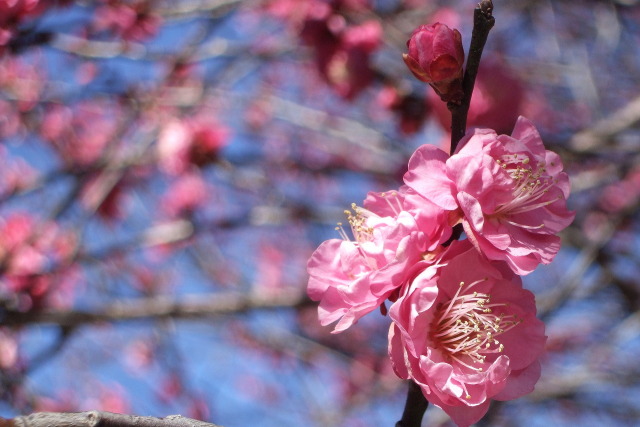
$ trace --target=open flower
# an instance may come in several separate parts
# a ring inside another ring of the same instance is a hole
[[[566,201],[570,191],[569,179],[557,154],[546,150],[536,129],[527,119],[519,117],[511,136],[498,135],[491,129],[479,129],[461,141],[461,149],[450,157],[443,151],[430,145],[421,146],[410,159],[408,172],[404,176],[405,184],[428,200],[458,216],[467,235],[476,248],[491,260],[504,260],[519,275],[529,274],[541,263],[546,264],[550,263],[560,248],[560,238],[556,235],[573,221],[574,213],[567,210]]]
[[[443,409],[460,426],[467,426],[479,420],[488,410],[490,399],[511,400],[531,392],[540,375],[539,357],[545,344],[544,325],[537,317],[533,293],[522,289],[521,280],[502,263],[491,263],[475,250],[468,241],[454,241],[438,265],[428,267],[415,277],[404,293],[391,307],[389,312],[394,323],[390,326],[389,351],[395,373],[401,378],[414,380],[420,387],[427,400]]]
[[[384,193],[369,193],[363,208],[353,205],[352,211],[346,211],[355,241],[350,240],[341,225],[337,227],[343,238],[324,241],[312,255],[307,266],[309,275],[308,294],[311,299],[319,301],[319,316],[322,326],[339,320],[333,332],[341,332],[353,324],[361,317],[377,308],[388,298],[394,299],[397,292],[416,268],[423,268],[421,264],[433,262],[436,257],[432,252],[450,236],[450,228],[444,219],[445,211],[435,205],[423,200],[419,205],[412,205],[403,190]]]
[[[408,269],[419,260],[426,246],[426,236],[418,230],[415,219],[408,212],[401,212],[397,218],[379,216],[363,208],[353,206],[355,213],[349,212],[348,217],[355,240],[351,241],[340,227],[343,240],[335,239],[324,241],[312,255],[308,262],[307,269],[310,276],[308,286],[308,295],[313,300],[319,301],[319,318],[323,326],[340,319],[333,332],[341,332],[353,324],[361,317],[377,308],[403,282]]]

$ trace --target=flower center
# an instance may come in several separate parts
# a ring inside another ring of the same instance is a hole
[[[498,206],[492,216],[500,218],[513,225],[530,229],[536,229],[543,228],[544,224],[533,226],[518,224],[506,219],[505,216],[518,214],[534,210],[548,205],[556,201],[556,198],[549,199],[546,195],[551,187],[557,183],[558,180],[547,174],[545,162],[538,162],[534,169],[530,164],[530,158],[524,155],[514,154],[503,156],[503,159],[495,159],[499,166],[506,171],[513,181],[513,189],[512,193],[513,197],[507,202]]]
[[[362,243],[372,240],[373,228],[368,226],[366,223],[367,218],[371,213],[367,210],[358,206],[354,202],[352,205],[353,212],[346,210],[344,212],[347,216],[350,227],[356,243]],[[346,233],[341,222],[339,222],[335,228],[343,239],[347,241],[351,240]]]
[[[471,288],[489,279],[485,278],[468,284],[461,282],[455,295],[447,304],[443,304],[436,314],[434,321],[434,331],[431,337],[444,355],[452,361],[478,372],[483,371],[482,367],[472,366],[479,363],[484,363],[487,355],[502,352],[505,348],[496,337],[510,330],[522,321],[514,315],[499,311],[500,308],[508,307],[508,303],[491,303],[491,295],[477,292],[470,292]],[[500,314],[495,314],[497,309]]]
[[[373,227],[367,226],[367,218],[372,215],[376,215],[371,212],[352,203],[353,212],[349,210],[344,211],[347,217],[355,241],[351,240],[344,229],[342,223],[338,222],[335,229],[339,234],[342,239],[348,242],[352,242],[356,247],[368,266],[372,269],[376,269],[377,267],[376,261],[370,257],[362,247],[363,243],[373,241]]]

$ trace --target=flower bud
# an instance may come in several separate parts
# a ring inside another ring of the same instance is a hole
[[[429,25],[418,26],[407,43],[409,54],[403,54],[404,61],[413,74],[420,80],[430,84],[441,97],[442,101],[460,101],[462,94],[462,80],[464,56],[464,51],[459,31],[440,23]]]

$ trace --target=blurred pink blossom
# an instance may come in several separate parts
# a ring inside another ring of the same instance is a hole
[[[35,17],[41,13],[46,9],[52,6],[49,2],[36,0],[4,0],[0,2],[0,54],[4,53],[7,46],[17,32],[18,26],[25,20],[31,17]]]
[[[229,130],[217,122],[207,119],[197,117],[190,120],[170,120],[162,129],[158,139],[157,152],[160,169],[169,174],[176,175],[187,171],[191,165],[202,167],[215,161],[218,157],[219,152],[228,142]]]
[[[373,72],[369,65],[369,57],[378,47],[381,42],[382,34],[382,29],[378,21],[368,21],[359,25],[346,28],[341,35],[338,46],[326,63],[319,63],[320,72],[341,96],[347,99],[352,99],[363,90],[370,85],[373,80]]]
[[[70,297],[77,278],[77,271],[69,265],[70,258],[73,254],[76,246],[76,239],[72,234],[64,232],[55,222],[40,222],[27,213],[13,213],[0,221],[0,261],[4,266],[5,274],[0,285],[0,292],[11,294],[20,298],[22,304],[21,308],[40,308],[51,305],[68,305],[73,301]],[[56,266],[57,271],[50,271]]]
[[[359,0],[326,2],[319,0],[296,1],[279,0],[268,2],[265,8],[269,13],[287,21],[294,32],[298,33],[303,43],[312,48],[318,73],[341,96],[347,99],[353,99],[373,81],[373,72],[369,65],[370,56],[380,46],[382,39],[382,27],[378,21],[368,20],[354,25],[346,21],[344,14],[355,11],[362,11],[368,7],[368,2]]]
[[[157,351],[156,347],[152,341],[148,339],[136,339],[129,344],[125,350],[125,361],[131,371],[135,375],[143,375],[151,366],[155,360],[155,352]]]
[[[119,122],[119,109],[115,104],[99,100],[95,102],[83,102],[71,108],[60,104],[52,104],[46,111],[41,124],[41,136],[55,148],[58,154],[67,165],[86,167],[96,162],[102,155],[107,146],[114,140]]]
[[[0,331],[0,369],[6,372],[15,367],[18,361],[19,349],[15,333],[9,330],[2,328]]]
[[[115,413],[125,414],[130,412],[131,410],[129,403],[130,400],[124,387],[116,383],[103,384],[99,383],[92,388],[88,398],[86,394],[80,406],[83,410],[100,410]]]
[[[599,204],[603,210],[610,213],[619,212],[631,208],[637,203],[640,198],[640,168],[634,168],[621,180],[606,186],[601,193]]]
[[[160,16],[153,14],[152,2],[145,1],[123,2],[119,0],[103,0],[103,4],[97,8],[94,17],[94,24],[97,31],[107,30],[120,37],[126,40],[142,41],[153,36],[157,33],[162,22]]]
[[[377,100],[382,107],[395,113],[399,121],[399,128],[402,133],[409,135],[418,132],[425,122],[428,116],[430,108],[425,99],[409,93],[404,93],[392,86],[386,86],[378,93]]]
[[[47,79],[44,66],[37,59],[30,62],[19,57],[7,56],[0,61],[0,87],[2,91],[10,96],[12,104],[19,112],[24,112],[32,109],[37,105],[46,83]]]
[[[9,138],[21,134],[24,129],[24,127],[20,113],[12,103],[0,99],[0,138]]]
[[[188,216],[205,203],[210,197],[210,190],[200,174],[195,171],[178,176],[176,181],[172,183],[165,194],[162,198],[162,210],[166,212],[170,217]]]
[[[39,173],[29,165],[23,158],[19,157],[15,158],[10,156],[8,152],[4,146],[0,146],[0,197],[9,195],[29,187],[35,180]]]

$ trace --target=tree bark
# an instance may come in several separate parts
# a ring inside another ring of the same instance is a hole
[[[214,424],[209,423],[176,415],[172,415],[164,418],[146,417],[142,416],[118,414],[109,412],[89,411],[90,412],[72,413],[64,413],[42,412],[29,415],[16,417],[12,419],[8,419],[0,418],[0,427],[221,427]]]

